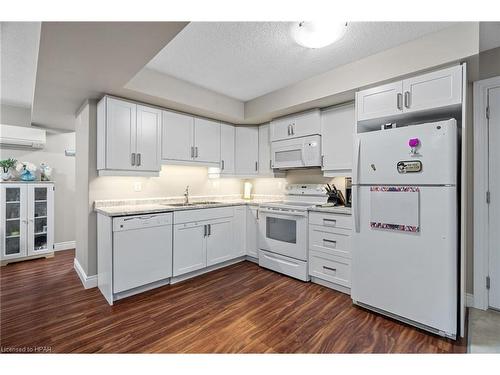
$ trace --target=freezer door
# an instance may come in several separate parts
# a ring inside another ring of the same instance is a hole
[[[450,120],[370,132],[359,134],[356,144],[355,157],[354,183],[366,185],[375,184],[390,184],[415,185],[428,184],[455,185],[457,177],[457,127],[455,118]]]
[[[418,187],[418,204],[406,209],[406,214],[397,214],[394,207],[389,207],[385,214],[377,202],[371,201],[380,198],[377,191],[365,186],[354,186],[357,190],[359,223],[353,235],[352,266],[352,286],[351,293],[353,300],[382,310],[444,332],[451,336],[456,334],[457,320],[457,192],[455,187]],[[401,226],[385,226],[373,225],[377,220],[389,224],[410,224]],[[410,197],[404,198],[410,202],[414,199],[409,192]],[[394,201],[394,205],[401,204],[400,199]],[[387,205],[393,204],[387,200]]]

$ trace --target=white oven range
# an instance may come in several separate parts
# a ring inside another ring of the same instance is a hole
[[[324,185],[318,184],[293,184],[286,187],[286,201],[260,205],[259,210],[259,227],[261,235],[259,237],[259,265],[304,281],[309,281],[307,262],[308,256],[308,209],[316,205],[326,203],[328,197]]]

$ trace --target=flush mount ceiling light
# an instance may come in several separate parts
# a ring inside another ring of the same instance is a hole
[[[317,21],[308,22],[303,20],[302,22],[294,24],[292,27],[292,35],[296,42],[300,45],[307,48],[322,48],[335,42],[342,38],[345,33],[347,28],[347,22]]]

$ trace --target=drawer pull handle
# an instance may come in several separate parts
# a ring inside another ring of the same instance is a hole
[[[336,224],[337,220],[333,219],[323,219],[324,225],[335,226],[336,226]]]
[[[337,241],[333,240],[325,239],[323,239],[323,241],[325,244],[325,246],[335,248],[336,246]]]
[[[326,266],[324,266],[323,267],[325,270],[329,270],[335,272],[338,270],[335,268],[330,267]]]

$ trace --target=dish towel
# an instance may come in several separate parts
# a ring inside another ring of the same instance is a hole
[[[420,232],[419,217],[419,196],[420,191],[418,187],[372,186],[370,189],[370,224],[371,228],[401,231],[408,232]]]

